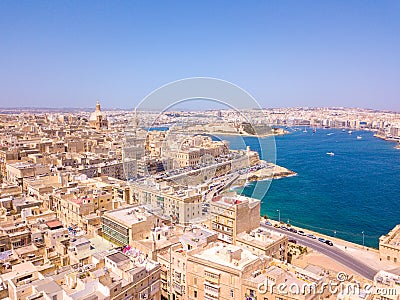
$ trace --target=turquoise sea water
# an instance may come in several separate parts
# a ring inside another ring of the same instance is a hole
[[[267,193],[262,199],[261,214],[277,220],[279,208],[281,220],[302,227],[357,243],[362,245],[362,234],[364,230],[365,245],[378,248],[378,239],[400,222],[400,150],[394,149],[395,144],[373,137],[373,132],[361,131],[354,131],[351,135],[340,130],[330,129],[318,129],[315,134],[309,128],[307,134],[301,130],[293,131],[291,134],[275,137],[277,164],[288,168],[298,173],[297,176],[273,180]],[[241,137],[224,136],[231,142],[232,149],[243,148],[243,142]],[[245,143],[254,150],[258,150],[258,143],[256,138],[245,138]],[[254,183],[241,191],[246,195],[251,195],[254,188]],[[257,183],[268,188],[269,182]],[[328,156],[326,152],[334,152],[335,156]],[[361,135],[363,139],[356,139],[357,135]]]

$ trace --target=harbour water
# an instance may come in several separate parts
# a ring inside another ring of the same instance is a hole
[[[377,248],[379,237],[387,232],[400,222],[400,150],[394,148],[396,144],[373,137],[373,132],[361,131],[355,131],[351,134],[337,129],[318,129],[314,134],[310,128],[305,132],[301,129],[294,131],[287,135],[275,137],[277,164],[298,172],[297,176],[273,180],[272,182],[258,182],[268,188],[268,192],[262,196],[261,214],[278,221],[278,209],[282,221],[305,228],[360,244],[363,243],[363,231],[365,245]],[[258,144],[257,139],[253,137],[226,136],[223,138],[229,140],[233,149],[243,148],[243,141],[253,149],[258,151]],[[252,194],[254,183],[245,187],[241,190],[243,194],[258,197]],[[335,155],[326,155],[331,151]]]

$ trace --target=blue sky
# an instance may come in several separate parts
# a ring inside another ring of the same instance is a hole
[[[220,78],[234,83],[250,92],[263,107],[316,106],[342,106],[400,110],[400,1],[390,1],[176,1],[0,1],[0,107],[30,106],[43,107],[92,107],[99,98],[104,107],[132,108],[151,91],[169,82],[188,77],[203,76]]]

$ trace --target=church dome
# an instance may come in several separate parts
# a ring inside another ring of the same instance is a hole
[[[102,120],[107,120],[107,115],[103,112],[101,110],[100,104],[98,101],[96,104],[96,108],[94,112],[92,112],[90,116],[89,121],[97,121],[100,115]]]

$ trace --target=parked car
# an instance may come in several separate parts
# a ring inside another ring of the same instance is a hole
[[[290,232],[297,233],[297,230],[291,227],[289,230]]]
[[[326,241],[326,239],[322,238],[318,238],[318,242],[319,241],[323,243],[327,242]]]
[[[287,231],[290,230],[286,227],[282,225],[280,228],[283,230]]]
[[[316,239],[316,236],[312,234],[307,234],[307,237],[312,239]]]
[[[300,230],[296,233],[302,236],[306,236],[305,232],[301,230]]]
[[[289,239],[288,242],[292,243],[297,244],[297,241],[293,239]]]
[[[330,240],[326,240],[325,243],[330,246],[333,246],[333,244]]]
[[[272,226],[272,223],[270,221],[266,221],[265,224],[265,225]]]

